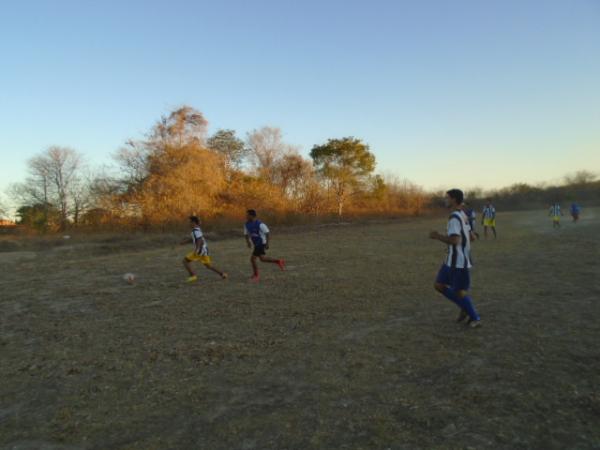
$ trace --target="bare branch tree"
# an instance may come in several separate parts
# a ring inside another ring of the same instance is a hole
[[[266,126],[248,133],[246,141],[249,152],[250,152],[251,162],[257,174],[270,182],[274,182],[275,174],[275,168],[284,156],[293,152],[298,152],[295,147],[285,143],[283,140],[281,129],[274,127]]]
[[[46,221],[48,221],[48,210],[52,205],[59,213],[59,225],[62,230],[68,225],[73,201],[73,188],[76,186],[82,163],[81,157],[75,150],[63,147],[54,146],[49,148],[44,152],[28,161],[28,169],[29,175],[24,183],[13,184],[11,191],[14,197],[22,206],[43,205]]]

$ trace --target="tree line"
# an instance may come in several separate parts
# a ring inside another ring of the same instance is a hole
[[[406,180],[375,174],[376,158],[368,144],[354,137],[333,138],[312,147],[308,159],[301,155],[298,148],[285,142],[280,128],[266,126],[250,132],[242,140],[232,129],[221,129],[208,136],[208,122],[201,112],[189,106],[182,106],[161,117],[142,138],[129,140],[112,155],[113,167],[91,170],[77,151],[67,147],[53,146],[27,161],[28,175],[25,180],[10,187],[9,196],[16,205],[17,223],[38,231],[57,231],[69,228],[111,228],[146,229],[171,227],[192,213],[217,223],[239,222],[248,208],[257,209],[272,222],[280,223],[316,220],[338,220],[343,217],[417,215],[443,206],[443,193],[428,192]],[[600,182],[594,172],[581,171],[566,177],[562,184],[535,186],[522,183],[496,190],[467,189],[467,198],[478,209],[490,197],[500,210],[540,208],[555,202],[577,202],[590,205],[600,204]],[[0,204],[0,216],[6,216],[8,209]]]
[[[28,176],[24,181],[10,187],[10,196],[17,205],[17,218],[19,223],[41,231],[64,230],[71,227],[162,227],[181,222],[182,218],[193,213],[208,218],[239,219],[247,208],[259,209],[277,221],[283,222],[300,216],[319,219],[361,214],[420,214],[426,206],[428,195],[420,188],[408,182],[375,174],[376,158],[367,144],[354,137],[334,138],[312,148],[309,159],[302,156],[297,147],[286,143],[279,128],[266,126],[248,133],[243,141],[234,130],[222,129],[209,136],[207,120],[201,112],[189,106],[183,106],[160,118],[142,139],[129,140],[113,154],[113,168],[93,172],[89,169],[80,154],[72,148],[53,146],[27,162]]]

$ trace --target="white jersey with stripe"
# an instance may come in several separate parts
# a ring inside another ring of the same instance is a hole
[[[561,208],[559,204],[555,204],[550,207],[550,215],[555,216],[560,216],[561,214]]]
[[[459,242],[455,245],[448,245],[448,251],[445,263],[447,266],[452,268],[467,269],[472,267],[470,256],[470,227],[468,223],[468,219],[465,213],[461,211],[453,211],[448,221],[447,228],[447,232],[448,236],[459,236],[460,238]]]
[[[482,213],[484,219],[494,219],[496,214],[496,211],[493,205],[488,205],[490,206],[485,206]]]
[[[193,243],[194,245],[194,251],[199,255],[205,256],[208,255],[208,249],[206,241],[204,238],[201,228],[199,226],[195,226],[197,227],[194,227],[191,234]],[[196,243],[199,239],[203,239],[203,244],[199,250],[196,247]]]

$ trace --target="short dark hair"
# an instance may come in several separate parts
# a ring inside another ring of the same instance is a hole
[[[200,223],[200,219],[197,216],[193,215],[189,217],[189,220],[194,223],[198,225]]]
[[[248,209],[247,212],[248,215],[254,217],[258,216],[257,215],[257,214],[256,210],[252,209]]]
[[[446,194],[457,202],[457,204],[462,204],[464,200],[464,195],[462,191],[458,189],[451,189],[446,192]]]

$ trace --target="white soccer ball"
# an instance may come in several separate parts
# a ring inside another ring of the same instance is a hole
[[[135,275],[132,273],[127,273],[123,275],[123,280],[130,284],[133,284],[135,281]]]

